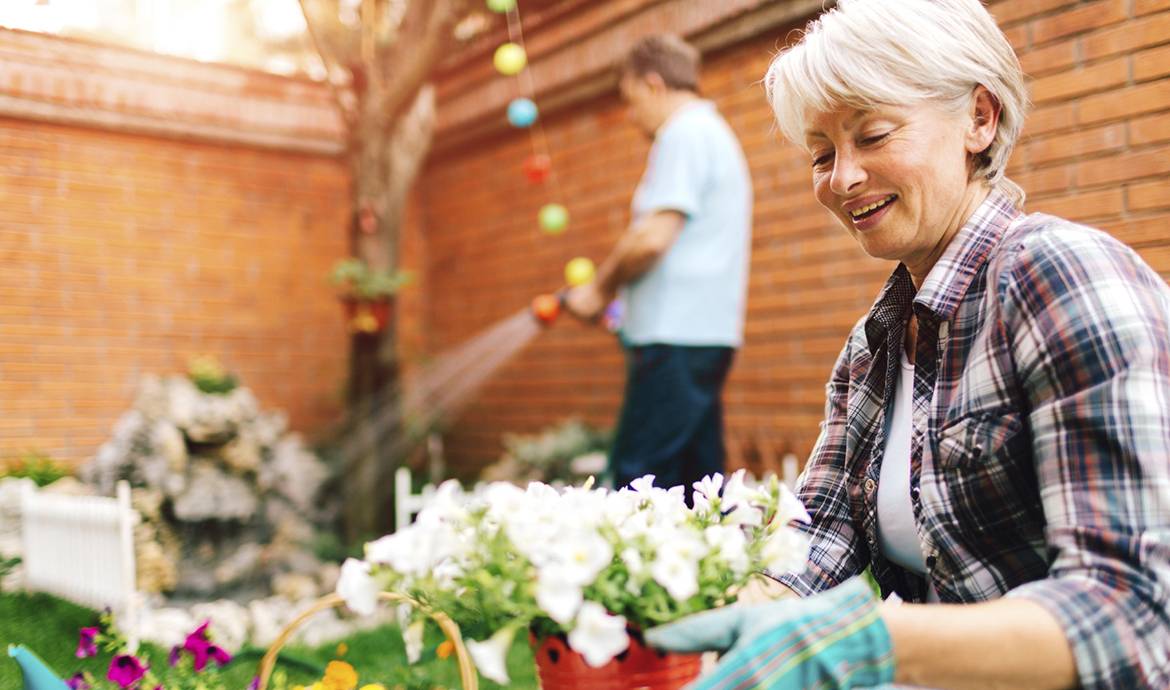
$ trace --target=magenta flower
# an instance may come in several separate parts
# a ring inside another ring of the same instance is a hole
[[[91,686],[87,681],[83,673],[79,672],[64,682],[70,690],[91,690]]]
[[[196,672],[201,672],[206,666],[209,660],[214,661],[220,668],[230,662],[232,657],[227,651],[212,643],[207,632],[210,620],[204,622],[188,635],[181,648],[173,649],[169,658],[172,666],[177,663],[182,651],[190,653],[193,659],[193,667]]]
[[[124,690],[137,684],[144,677],[148,667],[135,657],[127,654],[119,654],[112,659],[108,670],[107,679],[115,683]]]
[[[171,649],[168,655],[168,665],[171,667],[175,667],[181,659],[182,651],[182,647],[179,645],[174,645]]]
[[[95,640],[100,631],[98,627],[84,627],[79,629],[79,640],[75,655],[78,658],[85,658],[93,656],[97,654],[97,649]]]
[[[250,684],[248,685],[247,690],[259,690],[260,684],[260,676],[255,676],[252,680]]]

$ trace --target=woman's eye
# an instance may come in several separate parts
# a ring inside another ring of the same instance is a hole
[[[865,146],[869,146],[877,144],[884,140],[888,137],[888,133],[883,133],[863,138],[860,143]]]
[[[832,161],[834,155],[831,151],[814,157],[812,164],[814,168],[821,168],[828,164]]]

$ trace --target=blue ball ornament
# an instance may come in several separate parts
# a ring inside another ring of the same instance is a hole
[[[507,112],[507,119],[512,126],[519,128],[526,128],[531,126],[536,120],[538,116],[538,110],[536,104],[531,100],[527,98],[519,98],[514,100],[508,105]]]

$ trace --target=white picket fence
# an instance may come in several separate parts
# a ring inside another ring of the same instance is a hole
[[[99,610],[108,607],[113,611],[120,630],[126,635],[132,649],[137,647],[137,617],[139,610],[133,536],[133,529],[139,517],[132,507],[129,483],[122,481],[117,484],[116,497],[76,496],[50,493],[39,490],[30,482],[25,485],[21,500],[24,586],[31,591],[46,592],[70,601]]]

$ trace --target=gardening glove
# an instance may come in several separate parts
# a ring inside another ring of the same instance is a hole
[[[678,621],[648,630],[644,635],[649,645],[673,652],[690,653],[713,650],[723,654],[718,665],[688,687],[692,690],[725,690],[744,688],[760,688],[770,690],[804,690],[808,688],[868,688],[893,682],[894,660],[890,636],[878,610],[878,601],[864,579],[857,577],[821,594],[802,599],[792,598],[754,605],[735,605],[689,616]]]

